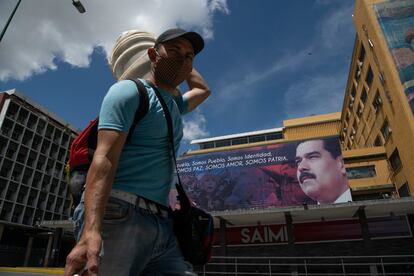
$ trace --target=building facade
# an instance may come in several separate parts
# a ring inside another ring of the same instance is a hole
[[[375,146],[384,147],[390,169],[390,176],[400,196],[414,196],[414,150],[414,118],[413,114],[414,50],[411,43],[414,32],[414,5],[412,1],[403,1],[356,0],[355,4],[354,21],[357,35],[355,41],[352,60],[342,110],[340,136],[344,150],[369,148]]]
[[[8,249],[0,250],[1,260],[6,263],[12,259],[14,254],[24,254],[28,243],[36,244],[36,234],[51,230],[40,226],[43,222],[67,220],[70,216],[72,203],[65,178],[65,165],[68,158],[70,144],[77,132],[75,128],[15,90],[11,90],[0,93],[0,225],[0,246]],[[9,247],[13,244],[18,245],[13,249]],[[45,236],[38,239],[44,240]]]

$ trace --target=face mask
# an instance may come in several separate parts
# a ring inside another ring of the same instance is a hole
[[[171,86],[176,87],[187,78],[191,71],[193,67],[184,65],[184,57],[180,56],[168,57],[162,57],[156,52],[158,59],[154,67],[154,73],[156,78],[162,82]]]

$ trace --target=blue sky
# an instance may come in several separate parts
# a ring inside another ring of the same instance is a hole
[[[241,132],[281,127],[283,119],[341,111],[355,36],[352,16],[354,0],[295,0],[285,1],[263,0],[123,0],[82,0],[87,10],[86,14],[79,14],[69,0],[22,1],[22,2],[0,46],[0,91],[15,88],[76,127],[83,128],[99,111],[100,103],[110,85],[115,81],[107,64],[106,57],[118,35],[123,31],[131,29],[145,30],[158,34],[164,29],[177,26],[201,32],[206,40],[205,50],[196,57],[195,66],[207,80],[212,90],[212,96],[192,114],[185,117],[185,138],[181,151],[187,150],[191,139],[225,135]],[[0,4],[0,28],[3,27],[17,0],[2,0]]]

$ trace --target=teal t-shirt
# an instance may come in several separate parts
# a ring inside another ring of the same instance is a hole
[[[168,135],[168,128],[162,107],[150,85],[145,81],[143,81],[149,96],[149,111],[141,120],[136,127],[130,141],[125,144],[120,157],[113,188],[133,193],[162,204],[168,207],[168,196],[173,178],[173,168],[174,168]],[[133,121],[139,102],[139,97],[135,83],[129,80],[124,80],[115,84],[110,88],[103,101],[99,117],[99,129],[112,129],[128,133]],[[188,104],[185,97],[174,97],[167,91],[159,89],[161,95],[166,103],[171,115],[173,124],[174,140],[175,151],[177,152],[181,140],[183,136],[183,127],[181,115],[187,112]]]

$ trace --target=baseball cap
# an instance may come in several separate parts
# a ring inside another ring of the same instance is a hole
[[[159,35],[155,42],[155,45],[172,40],[173,39],[180,37],[187,39],[192,45],[194,50],[194,54],[197,55],[204,47],[204,41],[203,39],[198,33],[194,32],[188,32],[182,29],[178,28],[172,28],[174,29],[169,29]]]

